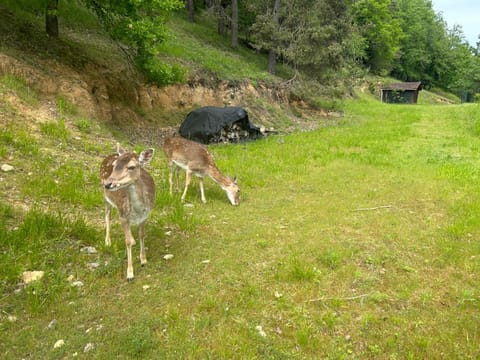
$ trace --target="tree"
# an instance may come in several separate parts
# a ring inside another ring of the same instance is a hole
[[[238,46],[238,0],[232,0],[232,19],[231,23],[232,33],[231,41],[231,45],[235,50]]]
[[[195,15],[194,4],[194,0],[186,0],[186,8],[188,12],[189,16],[189,19],[191,22],[195,22]]]
[[[372,72],[385,75],[391,70],[394,65],[394,61],[400,48],[399,44],[402,34],[402,30],[400,26],[399,20],[394,17],[391,7],[391,0],[360,0],[354,2],[352,8],[355,23],[359,26],[361,34],[364,37],[366,45],[366,54],[365,65],[371,68]]]
[[[272,0],[274,1],[264,0],[263,1],[253,2],[250,3],[250,8],[253,13],[256,14],[255,20],[251,28],[254,35],[252,37],[252,46],[259,51],[268,51],[268,63],[267,68],[270,73],[274,74],[276,71],[276,63],[277,53],[281,46],[282,29],[280,25],[281,0]]]
[[[159,48],[167,35],[166,21],[171,12],[185,6],[180,0],[81,0],[93,10],[114,39],[122,42],[129,46],[136,63],[149,80],[159,84],[169,83],[177,80],[181,72],[178,67],[161,64],[158,58]]]
[[[328,0],[292,0],[281,4],[281,7],[275,8],[276,0],[272,9],[269,1],[259,1],[254,6],[257,14],[256,20],[252,28],[255,34],[252,38],[252,43],[255,48],[269,51],[269,67],[273,62],[275,58],[279,58],[302,70],[315,79],[322,79],[333,70],[338,69],[345,65],[347,54],[350,50],[353,29],[348,7],[344,1]]]
[[[59,35],[58,18],[58,0],[47,0],[46,5],[45,13],[46,15],[46,33],[50,36],[54,37],[58,37]]]

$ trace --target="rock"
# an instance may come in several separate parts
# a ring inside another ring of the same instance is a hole
[[[14,167],[8,164],[2,164],[0,168],[1,168],[1,170],[5,172],[9,172],[14,170]]]
[[[48,329],[52,329],[55,328],[56,324],[57,324],[57,320],[55,319],[53,319],[49,324],[47,327]]]
[[[12,323],[17,321],[17,317],[13,315],[8,315],[8,321]]]
[[[96,269],[101,265],[97,262],[91,262],[93,263],[89,263],[87,264],[89,269],[93,271],[94,270]]]
[[[258,325],[260,326],[256,326],[256,328],[255,328],[260,336],[262,337],[266,337],[267,335],[263,329],[262,326]]]
[[[41,279],[44,275],[44,271],[24,271],[22,277],[24,283],[27,284],[31,283],[32,281],[36,281]]]
[[[60,348],[61,347],[65,345],[65,343],[63,339],[59,339],[61,340],[57,340],[54,345],[54,349]]]
[[[163,257],[165,260],[169,260],[173,258],[175,256],[172,254],[167,254],[164,256]]]
[[[80,252],[81,251],[83,253],[92,254],[96,254],[97,252],[96,248],[92,246],[88,246],[81,248]]]
[[[92,343],[87,343],[84,348],[84,353],[88,353],[89,352],[95,348],[95,345]]]
[[[84,285],[85,284],[81,281],[78,280],[71,283],[72,288],[73,287],[83,287]]]

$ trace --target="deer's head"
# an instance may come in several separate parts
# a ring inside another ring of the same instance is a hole
[[[231,204],[235,206],[239,205],[240,201],[240,190],[237,184],[237,182],[236,177],[234,177],[230,184],[226,186],[223,186],[223,188],[226,193],[229,200]]]
[[[120,148],[118,148],[118,155],[113,156],[102,168],[102,182],[105,189],[112,191],[116,191],[135,183],[140,179],[142,167],[152,159],[154,153],[154,149],[145,150],[138,156],[132,152],[127,152]]]

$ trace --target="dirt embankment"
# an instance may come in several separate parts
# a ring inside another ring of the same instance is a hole
[[[149,123],[156,126],[173,126],[181,121],[186,113],[197,107],[204,106],[245,106],[258,123],[270,125],[269,114],[259,106],[255,106],[260,98],[276,107],[290,106],[288,92],[283,89],[274,89],[261,85],[256,88],[247,82],[237,82],[219,81],[213,86],[192,80],[187,84],[173,85],[160,88],[153,85],[143,84],[122,73],[114,73],[109,70],[93,64],[85,64],[81,70],[75,69],[53,59],[37,60],[34,64],[0,53],[0,76],[10,74],[22,79],[42,96],[40,97],[54,99],[61,96],[76,106],[81,113],[88,117],[98,119],[120,127],[135,124]],[[173,116],[177,119],[164,119]]]

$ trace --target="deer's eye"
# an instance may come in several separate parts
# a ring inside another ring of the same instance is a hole
[[[126,168],[130,171],[134,171],[136,168],[136,166],[132,165],[133,166],[128,166],[128,168]]]

